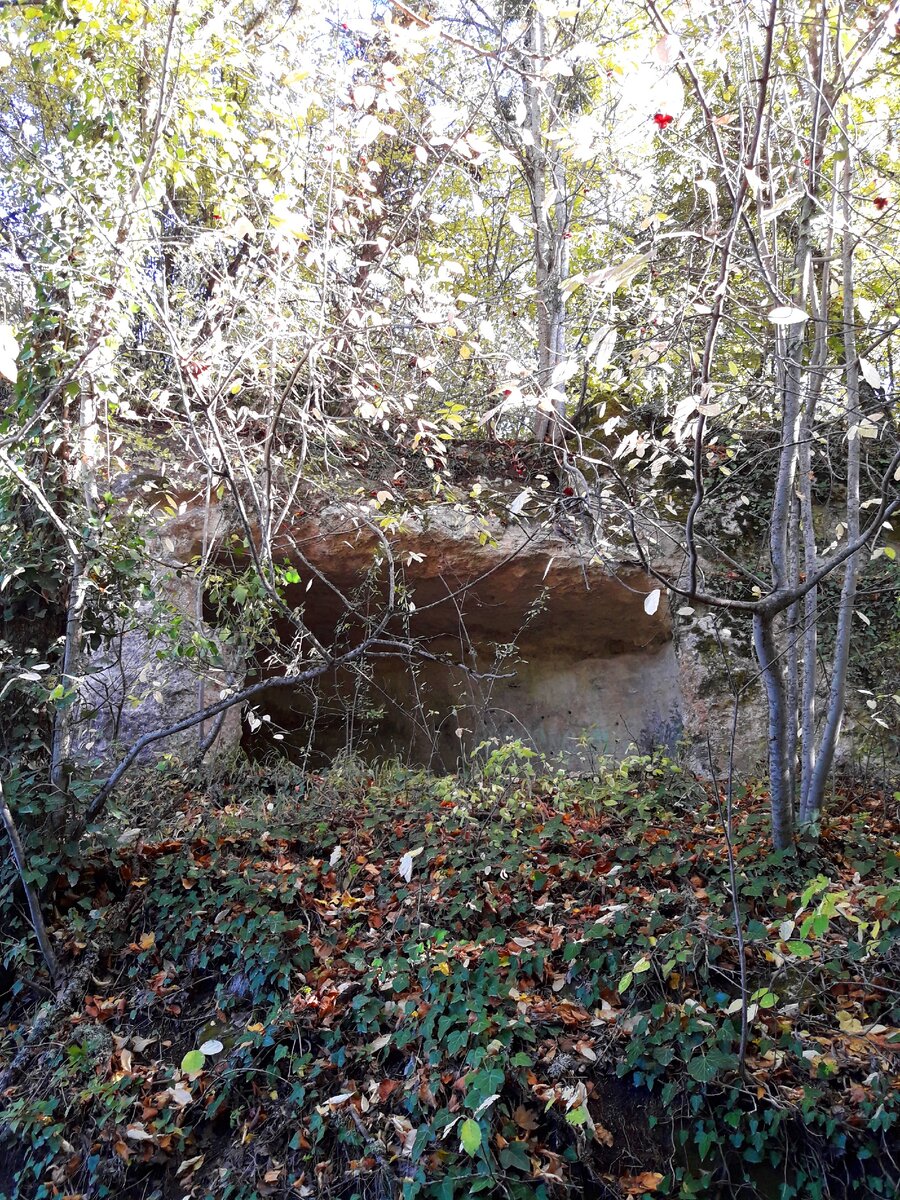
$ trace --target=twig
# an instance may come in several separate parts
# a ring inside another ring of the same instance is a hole
[[[19,878],[25,894],[33,928],[54,988],[59,987],[62,979],[61,969],[47,931],[36,892],[26,876],[26,854],[11,811],[6,802],[3,792],[2,780],[0,780],[0,814],[12,847],[12,851]]]
[[[733,709],[729,751],[725,815],[722,814],[719,783],[716,774],[710,738],[707,733],[707,744],[708,758],[718,810],[724,834],[729,872],[729,887],[733,911],[739,963],[741,1010],[741,1028],[738,1052],[739,1071],[743,1079],[746,1073],[745,1061],[749,1036],[747,969],[746,965],[744,936],[741,917],[737,876],[733,845],[733,803],[734,759],[739,708],[739,694],[733,696]]]
[[[392,1178],[393,1172],[389,1163],[382,1152],[379,1144],[367,1129],[355,1107],[352,1102],[347,1107],[347,1111],[358,1131],[364,1140],[366,1153],[375,1158],[382,1170]]]

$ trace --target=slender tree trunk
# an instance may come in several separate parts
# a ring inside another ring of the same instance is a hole
[[[768,713],[768,760],[773,836],[776,849],[788,848],[793,838],[797,709],[790,707],[791,697],[796,703],[796,691],[779,655],[775,635],[775,624],[780,614],[765,611],[754,614],[754,645],[766,694]],[[800,357],[802,337],[792,325],[787,332],[778,331],[777,374],[782,403],[781,448],[770,522],[770,559],[774,591],[786,591],[791,582],[791,547],[790,528],[793,511],[800,412]]]
[[[793,844],[794,814],[787,723],[788,717],[784,673],[778,656],[773,627],[773,618],[769,613],[756,612],[753,619],[754,648],[759,662],[767,700],[768,714],[768,767],[773,841],[776,849],[787,849]]]
[[[539,72],[544,60],[545,32],[543,17],[533,3],[529,8],[529,20],[526,43],[529,52],[528,73],[522,81],[531,146],[526,146],[525,171],[531,201],[534,230],[536,332],[538,357],[538,392],[542,400],[534,421],[535,441],[544,442],[550,433],[556,441],[561,422],[565,415],[565,400],[547,400],[545,393],[552,387],[555,368],[565,360],[565,303],[562,293],[568,258],[565,236],[568,225],[565,170],[561,155],[555,145],[548,146],[544,128],[545,103],[540,90],[531,76]],[[550,101],[548,117],[551,131],[557,123],[557,98]]]
[[[849,142],[844,143],[842,194],[843,231],[842,239],[843,331],[845,366],[847,438],[847,486],[845,536],[850,541],[856,540],[860,531],[860,444],[859,427],[861,421],[858,360],[856,351],[853,270],[854,238],[851,226],[850,192],[852,173]],[[846,563],[837,620],[831,682],[824,724],[816,761],[800,814],[801,824],[815,823],[823,805],[825,787],[832,768],[845,710],[846,683],[852,633],[852,624],[862,551],[852,554]]]
[[[548,206],[547,220],[549,237],[550,275],[548,299],[552,370],[567,359],[566,333],[566,304],[562,289],[568,274],[569,254],[568,250],[569,204],[565,163],[555,140],[550,140],[547,152],[548,175],[554,196],[552,205]],[[556,387],[560,395],[553,398],[552,439],[555,443],[560,439],[566,415],[565,381],[557,381]],[[550,97],[548,117],[549,133],[553,134],[561,125],[560,110],[563,100],[561,89],[562,85],[558,79]]]
[[[797,790],[798,728],[800,713],[800,677],[801,605],[799,600],[788,607],[786,615],[785,679],[787,720],[786,734],[787,742],[787,757],[790,774],[790,792],[792,797],[796,796]],[[799,503],[795,488],[791,501],[791,517],[788,553],[789,557],[789,576],[792,589],[798,586],[800,573],[799,559],[800,516]]]
[[[50,783],[57,791],[63,793],[67,790],[66,767],[71,757],[74,741],[74,733],[78,717],[78,664],[80,656],[81,638],[87,595],[87,583],[83,561],[77,560],[72,565],[67,606],[66,627],[60,681],[64,689],[70,694],[55,711],[51,747]]]
[[[792,842],[797,768],[797,729],[799,702],[796,644],[799,622],[799,606],[792,604],[787,615],[785,661],[779,657],[775,636],[776,613],[762,611],[754,615],[754,643],[767,696],[769,731],[769,765],[773,831],[776,848],[786,848]],[[770,517],[770,557],[773,592],[786,592],[799,578],[799,557],[796,497],[798,459],[803,409],[803,365],[804,325],[802,321],[777,329],[776,358],[777,389],[781,400],[781,439],[778,468]],[[800,305],[806,303],[810,258],[809,226],[814,212],[813,197],[807,196],[801,209],[798,238],[794,258],[795,296]]]
[[[800,535],[802,543],[804,577],[809,578],[814,574],[817,561],[813,501],[812,434],[828,356],[830,265],[831,240],[830,235],[819,287],[811,286],[816,322],[815,342],[810,362],[808,387],[801,420],[798,467],[799,473],[797,490],[800,500]],[[803,639],[802,662],[800,783],[799,804],[801,817],[807,806],[810,786],[816,762],[816,736],[818,668],[818,587],[813,587],[807,592],[803,602]]]
[[[802,687],[800,701],[800,812],[804,809],[816,758],[815,746],[816,734],[816,706],[818,675],[817,652],[818,588],[811,588],[804,597],[803,608]],[[810,424],[801,433],[799,488],[801,493],[800,516],[804,570],[807,577],[814,572],[816,563],[816,548],[812,504]]]
[[[535,303],[538,362],[538,388],[540,392],[547,385],[550,375],[550,332],[546,300],[549,272],[545,209],[545,164],[541,96],[531,74],[538,72],[543,54],[543,21],[533,2],[528,6],[528,24],[525,39],[528,56],[526,60],[527,73],[523,78],[523,92],[530,145],[525,146],[525,171],[531,204],[534,231]],[[549,422],[547,413],[539,407],[535,416],[534,433],[537,441],[542,442],[545,438]]]
[[[80,556],[72,559],[61,678],[61,683],[71,695],[55,713],[51,747],[50,783],[58,792],[67,791],[66,767],[71,757],[80,713],[79,683],[84,620],[89,586],[85,562]],[[84,374],[80,384],[79,422],[75,447],[75,482],[81,493],[85,517],[93,513],[97,500],[96,466],[98,459],[98,422],[93,382],[89,374]]]

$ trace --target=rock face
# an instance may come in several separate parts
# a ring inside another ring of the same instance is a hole
[[[393,628],[459,668],[411,658],[379,661],[368,684],[340,675],[325,682],[315,697],[273,695],[261,704],[283,727],[302,726],[292,743],[298,750],[308,742],[308,722],[315,709],[318,730],[312,746],[329,756],[343,748],[404,757],[448,769],[486,739],[518,739],[535,750],[576,764],[599,754],[621,755],[629,748],[673,744],[680,731],[680,693],[669,612],[664,596],[651,614],[644,607],[654,583],[632,562],[601,565],[564,539],[536,535],[518,526],[493,529],[489,543],[479,546],[476,522],[450,507],[435,507],[397,539],[404,584],[414,606]],[[324,512],[313,526],[293,530],[287,540],[304,546],[307,559],[339,589],[348,593],[370,567],[372,538],[342,534],[343,514]],[[323,640],[330,638],[334,596],[314,577],[306,598],[306,619]],[[294,562],[302,576],[298,592],[306,588],[303,563]]]
[[[677,654],[668,603],[646,571],[625,555],[601,563],[576,539],[514,523],[476,521],[462,506],[431,504],[389,537],[403,601],[386,632],[424,652],[378,657],[362,670],[331,672],[303,691],[270,688],[257,696],[243,731],[244,747],[258,753],[274,730],[283,735],[280,747],[297,757],[320,761],[344,750],[379,758],[396,757],[450,770],[483,742],[517,740],[572,767],[587,766],[598,757],[674,746],[682,737],[699,744],[712,720],[714,736],[725,731],[715,705],[705,698],[706,670],[696,654]],[[377,612],[386,595],[384,566],[362,595],[378,545],[370,511],[336,505],[298,516],[281,534],[274,559],[292,564],[300,578],[287,597],[322,643],[359,637],[348,602]],[[114,739],[129,745],[140,734],[194,710],[199,695],[197,676],[183,666],[159,662],[138,621],[114,660],[92,677],[92,689],[109,693],[95,724],[101,753]],[[159,535],[173,569],[190,561],[227,523],[222,511],[193,501]],[[219,754],[241,738],[240,718],[234,709],[215,743]],[[199,737],[192,730],[176,744],[162,743],[153,752],[193,753]],[[196,617],[196,598],[189,588],[173,582],[173,598]],[[265,664],[248,664],[247,679],[265,679]],[[206,683],[207,703],[221,681]],[[121,662],[134,682],[123,686]]]
[[[674,745],[682,731],[680,673],[666,598],[644,605],[655,584],[637,563],[625,559],[601,564],[571,540],[518,525],[484,524],[452,505],[432,505],[390,539],[408,607],[390,625],[389,632],[415,643],[442,662],[414,655],[381,658],[366,672],[336,672],[302,693],[275,689],[259,697],[255,716],[269,718],[256,740],[279,728],[291,754],[330,757],[343,750],[383,757],[398,756],[449,770],[487,739],[518,739],[534,750],[579,766],[600,755]],[[351,596],[371,569],[376,540],[367,524],[356,524],[346,507],[336,506],[299,519],[282,533],[275,558],[290,561],[301,577],[287,598],[303,610],[305,623],[328,645],[347,612],[336,595]],[[197,550],[200,527],[209,528],[209,515],[191,507],[166,532],[184,562]],[[375,609],[384,595],[383,568],[380,582],[365,602]]]
[[[228,681],[222,672],[199,674],[188,662],[167,656],[164,642],[148,633],[155,613],[151,602],[138,603],[129,620],[122,627],[117,637],[93,656],[81,688],[81,716],[77,737],[77,754],[84,760],[112,761],[117,746],[129,747],[145,734],[180,720],[217,701]],[[212,728],[212,722],[205,722],[150,747],[143,754],[144,761],[152,761],[167,753],[187,762],[195,756]],[[174,610],[189,615],[196,609],[196,587],[174,576],[161,578],[159,586]],[[223,714],[216,738],[218,751],[239,746],[242,734],[240,711],[235,708]]]

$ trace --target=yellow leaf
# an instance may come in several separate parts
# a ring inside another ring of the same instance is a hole
[[[864,1028],[863,1024],[846,1010],[841,1009],[837,1013],[837,1020],[842,1032],[846,1034],[859,1034],[863,1032]]]
[[[155,942],[155,932],[150,932],[142,935],[139,941],[140,948],[143,950],[148,950],[154,946]]]

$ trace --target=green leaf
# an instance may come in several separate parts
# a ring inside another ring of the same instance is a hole
[[[618,991],[620,994],[625,992],[631,984],[633,980],[633,974],[630,970],[621,979],[618,986]]]
[[[812,947],[808,943],[800,941],[791,941],[787,943],[789,951],[795,956],[801,958],[807,958],[812,956],[814,952]]]
[[[696,1080],[702,1083],[710,1082],[715,1076],[718,1069],[716,1063],[712,1061],[709,1057],[699,1056],[690,1060],[687,1067],[688,1073]]]
[[[579,1126],[585,1123],[588,1119],[588,1112],[583,1105],[569,1111],[566,1115],[566,1121],[572,1125]]]
[[[181,1064],[181,1070],[187,1074],[195,1074],[203,1070],[205,1059],[204,1054],[199,1050],[193,1050],[186,1053],[183,1058]]]
[[[475,1154],[481,1146],[482,1142],[482,1133],[480,1125],[469,1117],[462,1122],[460,1129],[460,1140],[462,1149],[471,1156]]]

